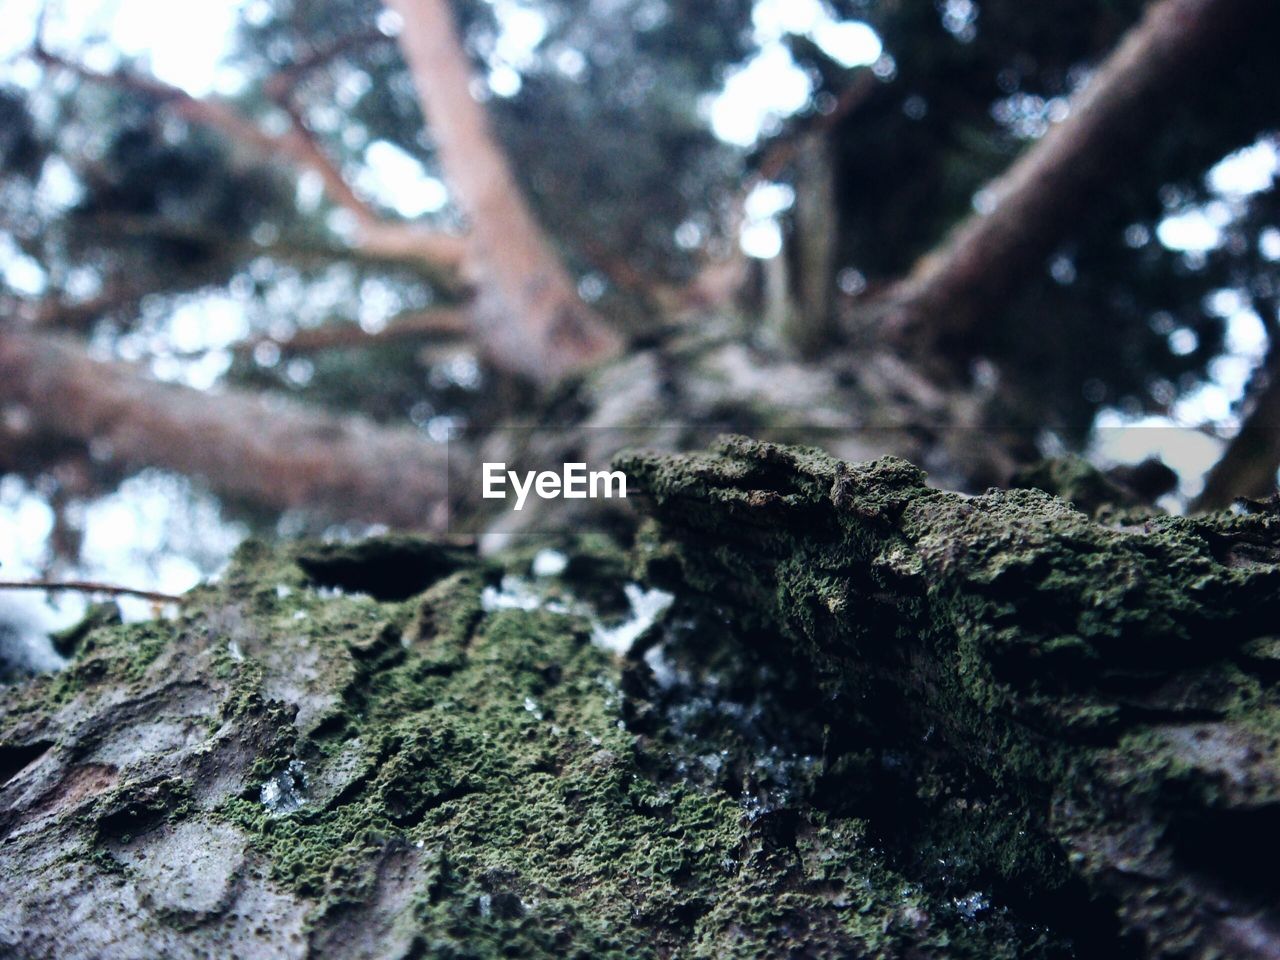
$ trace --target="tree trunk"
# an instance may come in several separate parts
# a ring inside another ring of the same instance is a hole
[[[1280,520],[1274,514],[1097,522],[1044,493],[1027,490],[965,498],[928,489],[904,460],[852,466],[813,452],[738,440],[709,457],[634,455],[624,465],[648,489],[659,525],[636,548],[643,568],[681,591],[666,617],[661,595],[625,586],[628,557],[599,538],[563,539],[564,563],[531,565],[529,546],[486,562],[465,551],[404,537],[276,550],[249,542],[218,585],[194,591],[177,620],[90,629],[65,669],[0,694],[0,941],[7,956],[572,956],[1275,957],[1279,946],[1270,869],[1279,783],[1274,735],[1275,618],[1280,602]]]

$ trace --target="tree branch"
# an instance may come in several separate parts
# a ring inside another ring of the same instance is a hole
[[[351,323],[330,324],[315,328],[298,330],[290,337],[280,340],[270,337],[255,338],[235,346],[236,353],[248,354],[264,342],[276,344],[283,353],[292,355],[344,348],[360,348],[396,342],[436,338],[443,339],[466,337],[472,328],[467,311],[453,308],[435,308],[397,317],[390,321],[384,329],[371,333]]]
[[[1277,474],[1280,469],[1280,344],[1273,343],[1259,369],[1251,379],[1250,390],[1253,396],[1249,411],[1241,423],[1240,429],[1206,477],[1203,490],[1190,506],[1193,511],[1203,511],[1225,508],[1238,498],[1264,498],[1275,492],[1277,487]]]
[[[156,466],[203,478],[218,493],[278,509],[312,508],[343,518],[420,529],[443,530],[447,521],[447,455],[445,446],[430,442],[411,429],[382,427],[362,417],[326,415],[277,398],[231,391],[215,395],[150,380],[133,367],[119,363],[94,361],[72,341],[46,336],[0,333],[0,404],[22,413],[29,430],[94,445],[123,469]]]
[[[575,286],[527,204],[506,155],[493,134],[486,113],[471,94],[472,72],[446,0],[386,0],[386,5],[403,19],[400,45],[419,95],[423,112],[435,138],[445,176],[460,208],[470,221],[477,292],[478,338],[498,363],[546,384],[618,353],[621,340],[578,297]]]
[[[152,78],[123,73],[104,73],[58,55],[37,44],[34,55],[38,63],[69,71],[84,79],[128,89],[166,105],[185,120],[216,129],[268,158],[285,157],[297,167],[313,171],[320,177],[327,195],[335,205],[349,212],[357,223],[353,245],[364,255],[399,261],[424,261],[434,267],[457,271],[462,267],[467,251],[466,239],[407,222],[387,220],[360,198],[316,141],[297,109],[286,109],[292,121],[288,134],[272,134],[227,104],[207,99],[197,98],[176,87]]]
[[[178,595],[89,581],[71,580],[65,581],[43,580],[17,581],[0,580],[0,590],[24,590],[69,591],[104,594],[118,596],[130,596],[153,601],[159,603],[184,603],[185,597]]]
[[[902,343],[956,341],[971,333],[1029,277],[1042,273],[1047,258],[1077,220],[1083,207],[1104,197],[1126,165],[1132,148],[1146,140],[1178,103],[1177,90],[1220,67],[1269,5],[1257,0],[1163,0],[1153,6],[1073,100],[1069,117],[1054,127],[987,188],[995,209],[963,221],[940,248],[921,261],[910,275],[854,310],[854,326],[875,325]]]

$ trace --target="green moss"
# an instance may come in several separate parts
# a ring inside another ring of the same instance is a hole
[[[964,918],[921,886],[904,901],[902,890],[910,887],[850,820],[832,819],[804,804],[815,780],[788,780],[796,807],[783,814],[734,781],[682,774],[696,758],[711,752],[744,769],[770,748],[758,732],[750,739],[728,724],[699,738],[645,736],[627,726],[637,700],[626,694],[623,664],[591,643],[591,622],[580,613],[484,608],[480,597],[492,578],[479,567],[447,575],[404,604],[373,604],[355,597],[330,597],[318,603],[242,584],[259,605],[281,626],[295,623],[290,607],[308,611],[294,627],[323,649],[341,697],[315,735],[290,745],[310,774],[312,795],[340,756],[349,772],[335,795],[275,814],[259,801],[261,784],[284,768],[287,758],[274,754],[256,765],[250,789],[221,808],[268,861],[274,880],[317,903],[316,923],[365,901],[375,880],[371,863],[399,848],[421,865],[413,917],[421,950],[439,956],[650,956],[680,949],[705,957],[783,952],[817,934],[850,950],[891,953],[910,944],[951,956],[1026,956],[1027,928],[999,917]],[[264,681],[249,661],[236,666],[239,709],[269,710],[254,698]],[[568,572],[539,584],[549,600],[580,610]],[[729,639],[700,632],[703,655]],[[254,554],[258,571],[273,569],[268,555]],[[528,570],[525,557],[507,560],[513,572]],[[799,824],[777,836],[776,817]],[[672,707],[653,702],[655,716]],[[758,698],[742,679],[743,696]],[[778,786],[765,775],[760,790]]]
[[[995,573],[999,556],[960,558],[995,587],[969,607],[927,580],[932,564],[899,529],[906,522],[933,529],[922,513],[933,501],[915,469],[897,460],[849,473],[815,452],[775,453],[771,447],[759,462],[706,459],[669,473],[673,488],[733,514],[721,543],[649,539],[640,549],[650,570],[686,571],[689,582],[712,592],[731,575],[751,602],[723,608],[684,596],[647,640],[656,659],[619,658],[592,643],[593,612],[611,611],[625,579],[621,550],[590,538],[554,544],[570,554],[564,573],[528,582],[543,600],[528,610],[498,603],[501,574],[527,576],[533,550],[486,562],[397,540],[366,550],[331,550],[348,584],[410,557],[449,557],[427,576],[401,571],[384,599],[315,582],[296,562],[298,551],[246,543],[219,585],[199,592],[179,622],[90,632],[64,676],[26,689],[32,712],[50,712],[90,685],[121,685],[140,702],[160,702],[185,666],[210,696],[183,716],[202,716],[207,739],[178,772],[132,780],[88,804],[85,864],[127,880],[137,871],[102,852],[125,836],[142,845],[176,817],[233,824],[272,888],[306,905],[308,933],[315,941],[387,903],[418,954],[444,957],[789,956],[1070,957],[1068,939],[1029,907],[1025,891],[1054,889],[1063,871],[1024,795],[1009,798],[992,773],[955,763],[941,747],[977,725],[976,690],[991,706],[1005,701],[1005,682],[982,651],[1005,641],[965,624],[999,623],[1000,589],[1014,573]],[[918,716],[887,707],[879,684],[904,650],[949,649],[958,671],[933,677],[936,696]],[[849,522],[812,526],[802,539],[784,521],[797,512],[816,521],[833,492],[857,500]],[[1002,730],[1010,751],[1030,752],[1011,723],[984,728],[986,745]],[[776,618],[823,669],[818,675],[771,626]],[[1222,696],[1241,708],[1259,693],[1241,681]],[[1106,634],[1076,626],[1070,633],[1091,651]],[[139,765],[159,768],[165,757],[145,755]],[[1064,639],[1059,657],[1078,655]]]
[[[1027,890],[1060,891],[1066,905],[1081,877],[1122,899],[1120,914],[1163,949],[1166,928],[1186,931],[1195,956],[1214,956],[1217,902],[1209,884],[1198,895],[1168,881],[1185,859],[1221,856],[1200,835],[1226,815],[1243,824],[1278,773],[1276,710],[1263,650],[1280,610],[1280,516],[1273,512],[1193,518],[1119,516],[1091,503],[1102,523],[1040,489],[994,491],[972,498],[930,489],[917,469],[893,458],[852,466],[810,450],[727,438],[708,456],[631,455],[618,464],[641,484],[657,522],[641,539],[640,562],[645,574],[671,584],[685,584],[734,609],[749,609],[783,632],[845,702],[845,720],[861,723],[868,740],[900,750],[908,782],[929,813],[923,833],[902,840],[901,849],[915,871],[924,871],[921,853],[937,845],[973,858],[973,873]],[[1091,494],[1105,493],[1094,473],[1073,463],[1050,479],[1090,484]],[[935,802],[940,782],[968,804],[961,818]],[[1149,869],[1147,883],[1113,885],[1116,875]],[[1183,926],[1152,919],[1156,902]],[[1245,838],[1244,828],[1223,828],[1226,837]],[[914,824],[908,809],[887,818]]]

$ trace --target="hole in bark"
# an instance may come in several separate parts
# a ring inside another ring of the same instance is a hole
[[[30,744],[20,745],[6,744],[0,746],[0,786],[5,785],[25,769],[46,754],[53,745],[50,741],[37,741]]]
[[[316,585],[367,594],[379,600],[398,601],[418,594],[449,574],[474,562],[474,557],[465,550],[444,546],[414,537],[393,535],[373,538],[350,544],[323,544],[306,548],[298,554],[296,562]]]
[[[1280,806],[1268,806],[1251,810],[1208,811],[1175,822],[1169,832],[1177,858],[1191,869],[1204,874],[1235,894],[1272,903],[1280,892],[1280,877],[1275,870],[1275,864],[1280,855]]]

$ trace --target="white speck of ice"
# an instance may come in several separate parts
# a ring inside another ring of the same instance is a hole
[[[487,612],[504,609],[517,609],[527,611],[537,610],[542,604],[543,598],[524,579],[506,574],[498,587],[490,585],[483,589],[481,599],[482,609]]]
[[[537,577],[549,577],[559,575],[568,567],[568,557],[561,552],[549,549],[543,549],[536,554],[532,563],[532,574]]]
[[[301,761],[294,760],[284,769],[276,773],[263,784],[260,793],[260,802],[273,814],[287,814],[300,808],[305,801],[307,782],[304,765]]]
[[[624,591],[631,608],[631,616],[619,624],[609,627],[598,624],[593,628],[592,639],[598,645],[619,654],[625,653],[637,639],[649,629],[674,601],[673,595],[658,589],[645,589],[634,583],[625,585]]]

